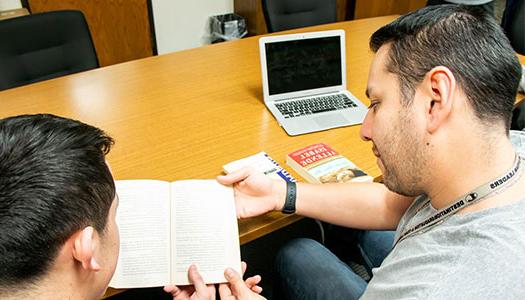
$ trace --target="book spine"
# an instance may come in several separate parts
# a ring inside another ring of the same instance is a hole
[[[286,181],[290,182],[294,182],[296,181],[291,174],[290,174],[283,168],[274,160],[266,153],[264,153],[265,157],[270,161],[280,170],[275,173],[278,175]]]

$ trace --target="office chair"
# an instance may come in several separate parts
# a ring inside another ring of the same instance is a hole
[[[520,54],[525,55],[525,1],[521,0],[507,0],[506,6],[503,17],[502,22],[502,26],[513,47],[516,52]]]
[[[525,55],[525,1],[521,0],[507,0],[502,22],[502,26],[512,46],[517,53]],[[516,130],[525,130],[525,101],[522,100],[521,104],[514,108],[511,123],[511,129]],[[523,90],[525,86],[525,73],[523,74],[521,84]],[[525,68],[522,70],[525,72]]]
[[[512,115],[510,130],[525,130],[525,98],[522,103],[514,108]]]
[[[55,11],[25,16],[0,21],[0,90],[7,89],[70,74],[99,67],[97,56],[85,18],[80,11],[65,10],[63,11]]]
[[[268,32],[273,32],[309,26],[329,23],[337,21],[336,0],[262,0],[263,11],[267,26]]]

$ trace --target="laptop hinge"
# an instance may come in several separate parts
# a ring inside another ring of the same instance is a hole
[[[344,93],[344,91],[336,91],[332,92],[324,93],[319,93],[302,96],[297,97],[285,98],[272,101],[274,102],[287,101],[299,99],[304,98],[311,98],[317,96],[323,95],[328,95],[335,94]]]

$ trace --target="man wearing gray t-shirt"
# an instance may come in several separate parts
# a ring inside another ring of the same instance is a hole
[[[248,168],[217,179],[224,184],[234,184],[238,216],[243,219],[275,210],[298,214],[351,228],[364,230],[359,242],[365,258],[373,267],[371,280],[367,282],[322,245],[312,240],[302,239],[290,241],[281,251],[276,262],[279,287],[286,299],[455,299],[525,299],[525,160],[516,153],[509,139],[509,122],[521,73],[521,67],[515,54],[499,25],[488,15],[465,6],[441,5],[427,7],[401,17],[376,31],[370,39],[370,47],[375,54],[370,69],[366,93],[370,100],[369,111],[360,130],[363,141],[372,141],[372,149],[383,175],[383,183],[345,183],[320,185],[274,181]],[[387,230],[396,230],[395,236]]]

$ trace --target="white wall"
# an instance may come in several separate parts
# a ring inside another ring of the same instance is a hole
[[[229,13],[233,12],[233,0],[152,0],[153,15],[156,37],[158,54],[161,54],[186,49],[198,47],[204,44],[208,43],[207,36],[208,31],[206,27],[208,17],[214,15]]]
[[[19,0],[0,0],[0,11],[9,10],[13,9],[22,8],[21,1]]]

